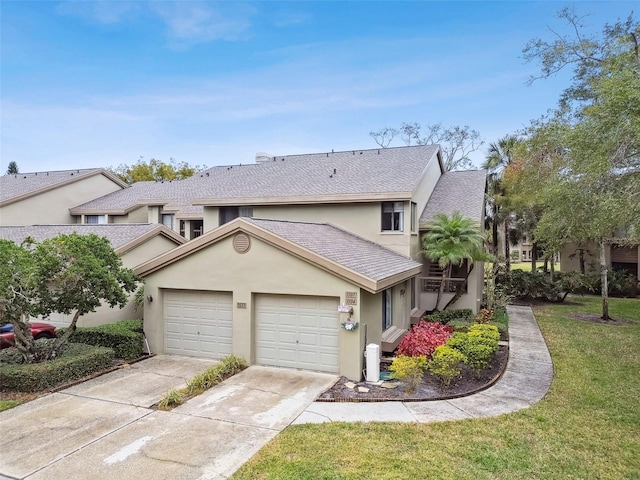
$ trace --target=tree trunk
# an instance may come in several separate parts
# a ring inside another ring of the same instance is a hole
[[[537,254],[537,244],[534,242],[532,242],[531,257],[531,271],[535,273],[536,272]]]
[[[601,279],[602,310],[602,320],[610,320],[609,312],[608,307],[608,272],[606,260],[606,243],[604,239],[600,239],[600,257]]]
[[[497,258],[498,254],[498,224],[496,219],[495,204],[494,207],[494,215],[492,221],[492,246],[493,252],[492,252]]]
[[[546,256],[544,257],[543,270],[544,273],[548,273],[549,269],[549,258],[550,257]]]
[[[555,281],[555,267],[554,256],[553,254],[549,257],[550,273],[550,277],[552,282]]]
[[[578,250],[579,254],[579,264],[580,272],[583,276],[585,273],[585,261],[584,250],[585,249],[581,248]]]
[[[509,228],[508,217],[505,217],[504,224],[505,246],[504,248],[505,252],[505,257],[506,271],[510,271],[511,262],[510,257],[510,251],[509,232]]]
[[[445,272],[443,268],[443,271],[440,286],[437,295],[434,311],[438,311],[438,308],[440,301],[443,292],[446,279]]]
[[[454,295],[444,307],[443,310],[445,310],[457,301],[463,294],[463,288],[467,283],[469,277],[474,268],[476,262],[470,261],[471,265],[466,274],[464,281],[456,287],[456,291]]]
[[[25,363],[33,363],[36,358],[35,343],[33,336],[31,332],[27,315],[22,315],[19,321],[12,321],[14,337],[14,345],[23,357]]]
[[[80,311],[76,311],[72,320],[69,326],[65,331],[63,335],[57,339],[50,354],[50,358],[54,358],[58,355],[60,348],[68,342],[70,338],[76,330],[76,325],[80,315]]]

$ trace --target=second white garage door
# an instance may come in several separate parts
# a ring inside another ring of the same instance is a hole
[[[232,294],[228,292],[221,292],[178,290],[168,290],[164,292],[165,353],[218,359],[232,353]]]
[[[256,363],[261,364],[335,373],[339,371],[339,353],[338,346],[339,314],[337,310],[339,299],[331,297],[298,296],[284,295],[270,295],[262,294],[255,297],[256,325]]]

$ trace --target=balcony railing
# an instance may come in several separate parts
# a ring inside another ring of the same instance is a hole
[[[438,292],[442,281],[442,277],[434,276],[427,277],[420,277],[421,292]],[[458,286],[462,285],[464,294],[467,290],[466,280],[463,278],[445,278],[443,293],[455,293]]]

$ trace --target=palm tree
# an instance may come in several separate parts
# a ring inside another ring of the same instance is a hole
[[[436,261],[443,270],[443,274],[436,301],[435,310],[438,310],[446,279],[450,277],[451,267],[455,265],[459,266],[463,265],[465,260],[469,261],[470,265],[467,269],[464,284],[473,269],[475,261],[487,260],[492,258],[483,251],[484,240],[481,229],[475,225],[471,219],[463,217],[460,212],[454,212],[450,219],[446,214],[438,214],[430,225],[428,233],[423,236],[423,250],[426,256],[432,261]],[[456,288],[456,294],[447,304],[444,309],[455,302],[462,294],[463,284]]]
[[[505,260],[507,269],[510,269],[509,223],[510,212],[507,205],[507,198],[502,184],[502,180],[504,171],[512,162],[515,150],[519,142],[518,136],[508,135],[495,142],[490,143],[485,162],[483,163],[482,168],[488,170],[488,184],[489,208],[491,219],[494,254],[498,254],[498,224],[503,223],[504,227],[505,247]]]

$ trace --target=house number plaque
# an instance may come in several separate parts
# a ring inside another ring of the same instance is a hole
[[[237,308],[240,309],[246,309],[247,307],[247,303],[245,302],[237,302]]]
[[[357,305],[357,292],[345,292],[345,305]]]

